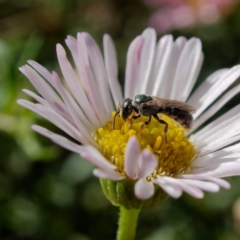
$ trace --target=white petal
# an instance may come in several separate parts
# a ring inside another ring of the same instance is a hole
[[[132,136],[129,140],[126,147],[125,159],[124,162],[126,174],[132,179],[136,179],[137,175],[137,167],[138,161],[140,154],[140,146],[136,137],[137,136]]]
[[[30,80],[33,85],[37,90],[43,97],[43,98],[49,102],[63,107],[63,104],[61,100],[58,96],[50,86],[51,85],[47,84],[45,80],[33,69],[30,66],[26,65],[18,69]]]
[[[208,146],[200,150],[200,156],[203,156],[210,153],[229,145],[237,141],[239,141],[240,137],[240,134],[237,134],[239,135],[226,139],[225,139],[216,143],[212,145],[208,145]]]
[[[58,73],[53,72],[52,75],[52,82],[55,87],[61,95],[66,105],[70,115],[75,123],[78,127],[80,129],[86,128],[90,134],[94,131],[94,125],[93,127],[94,121],[92,124],[91,122],[86,116],[87,115],[88,116],[87,112],[86,115],[85,114],[82,110],[77,104],[76,102],[69,93],[63,86],[57,74]]]
[[[177,68],[177,65],[182,51],[187,41],[186,38],[182,37],[178,37],[171,47],[171,51],[168,63],[168,65],[166,68],[166,73],[162,81],[162,83],[160,87],[158,92],[158,96],[160,96],[164,98],[170,98],[171,95],[173,90],[173,83]]]
[[[207,138],[203,141],[209,145],[214,145],[225,140],[233,137],[240,134],[240,122],[238,121],[234,121],[228,125],[225,125],[222,129],[222,130],[213,134]]]
[[[195,116],[194,114],[194,118],[196,118],[214,101],[235,81],[237,80],[240,74],[240,66],[238,65],[230,69],[224,74],[220,77],[218,81],[209,88],[199,99],[197,104],[193,106],[197,109]]]
[[[21,99],[17,101],[17,103],[24,107],[29,109],[34,112],[43,117],[61,129],[65,132],[70,136],[79,140],[79,138],[77,138],[81,136],[74,136],[73,132],[76,132],[76,128],[74,129],[75,126],[69,122],[68,122],[56,113],[55,114],[51,108],[48,108],[40,104],[34,104],[31,102],[25,100],[21,100]]]
[[[150,82],[150,86],[148,87],[149,91],[152,84],[153,88],[150,93],[152,95],[161,97],[165,97],[166,96],[162,95],[164,92],[166,87],[172,83],[168,82],[173,80],[169,78],[170,71],[174,71],[176,70],[171,68],[172,65],[174,60],[173,59],[173,39],[172,35],[166,35],[161,38],[158,43],[155,55],[155,60],[153,64],[153,72],[152,79],[153,83]]]
[[[157,177],[159,178],[157,179],[152,178],[152,182],[158,185],[170,196],[176,199],[180,197],[182,194],[182,189],[180,187],[166,181],[162,178],[161,177]]]
[[[240,92],[240,85],[238,85],[229,91],[224,95],[215,103],[206,111],[196,120],[195,120],[193,128],[192,128],[190,133],[189,131],[189,134],[199,127],[200,126],[207,120],[211,117],[220,109],[232,98],[238,93]]]
[[[199,100],[214,83],[218,81],[221,77],[221,76],[225,74],[229,69],[221,69],[216,71],[206,78],[201,84],[194,92],[186,102],[193,106],[197,106],[197,104]]]
[[[144,177],[143,179],[139,179],[136,183],[134,189],[136,197],[143,200],[150,198],[154,193],[154,184],[151,182],[146,181],[146,180]]]
[[[106,159],[103,156],[97,149],[92,146],[88,145],[86,145],[81,147],[81,156],[93,164],[97,166],[101,169],[107,171],[116,169],[116,166],[111,163]]]
[[[105,67],[106,67],[108,83],[110,87],[112,95],[112,97],[116,106],[118,105],[119,101],[122,102],[123,98],[120,85],[118,79],[118,68],[116,52],[114,44],[110,36],[106,34],[105,33],[103,40],[104,53]]]
[[[225,180],[210,176],[211,175],[203,174],[187,174],[179,176],[180,178],[185,179],[202,180],[210,181],[211,182],[215,183],[220,186],[226,189],[229,189],[230,188],[230,184],[226,181]]]
[[[236,155],[232,157],[228,156],[230,157],[220,158],[212,158],[209,160],[199,161],[199,160],[193,163],[192,164],[191,166],[195,168],[205,167],[213,165],[220,164],[226,162],[233,162],[238,160],[239,158],[240,160],[240,154],[236,154]]]
[[[84,32],[82,34],[85,40],[87,47],[88,52],[89,60],[96,82],[96,84],[102,100],[103,106],[105,109],[105,113],[107,116],[111,116],[110,115],[113,110],[113,106],[108,85],[107,80],[106,72],[102,55],[99,48],[94,40],[89,34]]]
[[[68,35],[66,40],[65,41],[68,47],[71,52],[74,62],[78,72],[79,76],[82,74],[80,74],[81,72],[81,66],[78,53],[77,39],[69,35]]]
[[[50,106],[49,102],[42,98],[38,95],[33,92],[30,91],[26,89],[23,89],[22,91],[27,94],[27,95],[31,97],[39,103],[45,106],[49,106],[50,108]]]
[[[59,105],[56,103],[50,103],[36,94],[26,89],[23,89],[22,91],[34,99],[47,109],[52,112],[56,112],[57,115],[69,122],[72,123],[73,121],[69,115],[68,111],[67,111],[65,106],[62,104],[63,105]],[[19,100],[19,102],[18,103],[23,106],[26,106],[26,102]],[[40,106],[39,104],[38,106]]]
[[[86,117],[87,116],[91,115],[91,111],[90,111],[83,113],[81,108],[77,105],[75,101],[65,88],[63,87],[59,77],[58,77],[57,73],[53,72],[52,74],[46,69],[36,62],[32,61],[28,61],[28,63],[38,71],[43,77],[47,79],[49,83],[50,83],[63,99],[65,103],[64,105],[58,102],[57,104],[55,103],[50,105],[57,111],[59,108],[62,112],[64,111],[68,116],[72,116],[74,122],[79,126],[78,122],[78,118],[76,116],[77,114],[83,123],[85,127],[92,131],[93,126],[95,121],[92,123]]]
[[[200,40],[196,38],[191,38],[185,45],[180,57],[172,87],[171,99],[174,99],[185,102],[188,97],[191,91],[193,86],[195,83],[201,68],[203,60],[202,47],[201,42]],[[178,91],[182,89],[182,85],[184,85],[184,90]]]
[[[144,40],[141,52],[140,68],[139,77],[139,82],[137,88],[137,93],[145,93],[147,88],[148,82],[150,75],[153,61],[154,57],[155,48],[156,44],[156,34],[155,30],[151,28],[147,28],[142,34],[142,36],[144,39]]]
[[[51,80],[51,73],[45,68],[38,63],[32,60],[28,60],[30,61],[26,61],[39,73],[51,84],[52,84],[50,78]]]
[[[105,178],[113,180],[120,180],[124,179],[124,176],[123,176],[119,173],[113,170],[109,171],[104,170],[100,169],[94,169],[93,171],[93,175],[99,178]]]
[[[81,78],[81,79],[84,83],[85,90],[87,93],[88,98],[95,113],[98,117],[102,124],[103,126],[109,118],[109,116],[106,116],[103,104],[103,99],[102,101],[101,96],[99,93],[94,77],[89,61],[86,42],[84,38],[82,33],[78,33],[77,39],[79,58],[81,70],[80,74]]]
[[[70,136],[74,138],[80,142],[84,144],[91,144],[95,146],[96,146],[96,144],[88,132],[83,128],[79,130],[75,125],[74,123],[66,119],[59,115],[51,109],[48,108],[39,104],[34,104],[25,100],[18,100],[17,103],[27,108],[45,118],[64,131]]]
[[[200,144],[201,142],[205,144],[208,138],[214,135],[221,133],[224,130],[222,129],[226,129],[232,124],[234,124],[239,122],[238,120],[240,117],[240,105],[237,105],[229,111],[224,114],[215,120],[210,123],[200,130],[196,132],[193,136],[195,137]],[[218,139],[216,136],[215,139]]]
[[[78,103],[87,115],[91,122],[94,122],[94,125],[99,127],[101,124],[98,119],[96,115],[94,113],[85,93],[80,83],[80,81],[76,76],[66,56],[66,53],[63,47],[59,44],[57,44],[57,54],[59,62],[64,78],[74,97],[77,101]]]
[[[240,162],[238,161],[236,162],[231,162],[219,164],[214,166],[214,165],[209,167],[197,169],[195,169],[191,172],[194,174],[209,174],[207,175],[220,178],[234,176],[239,176],[240,174]]]
[[[217,184],[210,182],[188,179],[182,179],[181,181],[189,185],[194,186],[205,191],[212,192],[218,192],[220,188],[219,187]]]
[[[139,76],[140,64],[142,45],[143,47],[143,42],[144,40],[142,36],[139,36],[135,38],[130,45],[127,54],[127,61],[125,77],[125,86],[124,93],[125,97],[128,97],[133,98],[135,94],[136,90],[136,86],[140,83],[138,82]]]
[[[174,185],[180,188],[181,188],[181,190],[186,192],[192,196],[196,198],[203,198],[204,194],[199,188],[191,186],[183,182],[179,179],[175,179],[175,178],[158,176],[158,179],[163,179],[167,182],[172,185]]]
[[[46,137],[50,139],[57,144],[71,151],[79,154],[81,151],[81,146],[75,143],[60,135],[56,134],[52,132],[47,129],[37,125],[32,125],[31,129]]]
[[[149,151],[150,150],[144,149],[146,150],[143,150],[138,161],[138,178],[144,178],[151,174],[156,168],[158,164],[158,161],[154,154]]]
[[[195,167],[204,166],[204,165],[201,164],[205,164],[205,166],[207,166],[212,164],[212,161],[215,165],[219,160],[219,163],[226,161],[236,161],[236,158],[240,158],[240,143],[228,147],[214,152],[213,152],[203,156],[199,156],[196,160],[192,162],[191,167]]]

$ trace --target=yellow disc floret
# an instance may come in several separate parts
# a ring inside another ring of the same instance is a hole
[[[127,143],[132,135],[136,135],[139,143],[142,150],[147,149],[154,153],[158,160],[158,165],[151,177],[158,175],[170,176],[173,177],[190,171],[190,163],[196,153],[194,147],[185,136],[185,130],[169,117],[163,115],[162,119],[168,123],[167,142],[165,140],[164,129],[164,125],[161,124],[153,118],[152,119],[149,125],[143,124],[148,121],[147,117],[142,116],[136,120],[128,119],[125,123],[122,118],[118,116],[115,121],[115,130],[113,130],[111,120],[103,127],[98,129],[96,132],[95,140],[99,146],[104,157],[117,166],[117,169],[120,173],[125,174],[124,169],[124,157]],[[116,113],[112,112],[112,119]]]

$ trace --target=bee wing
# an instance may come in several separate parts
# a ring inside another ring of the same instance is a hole
[[[148,102],[149,105],[153,107],[156,106],[156,107],[177,108],[182,110],[192,112],[190,113],[195,113],[196,111],[196,109],[192,106],[186,103],[180,101],[168,99],[160,98],[153,96],[151,96],[152,100]]]

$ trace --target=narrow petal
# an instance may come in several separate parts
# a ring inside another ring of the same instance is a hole
[[[61,95],[66,105],[70,115],[75,123],[78,127],[79,129],[86,128],[90,134],[93,132],[94,128],[94,123],[93,123],[86,117],[87,113],[85,114],[82,110],[77,104],[76,102],[69,93],[63,86],[57,74],[58,73],[53,72],[52,75],[52,82],[55,87]]]
[[[173,90],[173,83],[175,76],[179,59],[181,55],[183,49],[187,41],[186,38],[182,37],[178,37],[171,47],[171,51],[168,64],[166,71],[166,73],[158,92],[158,95],[156,96],[160,96],[164,98],[170,98],[171,95]]]
[[[96,120],[93,121],[95,122],[91,122],[91,118],[87,119],[86,116],[90,118],[91,114],[92,110],[88,108],[87,112],[83,112],[83,110],[79,107],[75,101],[65,88],[63,86],[60,79],[57,74],[57,73],[53,72],[52,74],[47,70],[39,64],[33,61],[28,61],[30,65],[34,68],[50,83],[63,99],[66,105],[65,111],[69,116],[70,114],[77,125],[78,118],[79,117],[83,123],[86,128],[91,129],[92,129],[94,124],[95,124]],[[63,110],[63,106],[62,105],[58,104],[54,104],[58,107],[60,106]],[[78,116],[77,118],[76,115]]]
[[[102,124],[103,126],[109,118],[109,116],[106,116],[104,108],[102,99],[97,87],[95,78],[94,77],[89,61],[86,42],[84,38],[82,33],[78,33],[77,39],[79,58],[81,70],[80,74],[81,76],[81,80],[82,80],[84,84],[85,90],[87,93],[88,98],[95,113],[98,117]]]
[[[212,158],[208,160],[202,161],[196,161],[196,163],[194,163],[193,162],[192,167],[197,168],[201,168],[213,165],[215,165],[227,162],[234,162],[238,160],[239,158],[240,160],[240,154],[236,154],[236,156],[230,157],[230,156],[226,158],[227,157],[223,158]]]
[[[145,93],[147,88],[148,82],[150,75],[152,67],[154,57],[156,42],[156,34],[155,30],[151,28],[147,28],[142,34],[142,36],[144,39],[144,40],[141,52],[140,68],[139,75],[139,81],[138,86],[135,86],[138,88],[137,92],[140,93]]]
[[[181,101],[186,101],[195,83],[201,68],[203,60],[202,47],[201,42],[200,40],[196,38],[191,38],[185,45],[180,57],[172,87],[171,99],[175,99]],[[179,91],[179,90],[184,83],[184,89],[183,91]]]
[[[104,53],[105,67],[106,67],[108,83],[110,87],[112,95],[115,105],[116,106],[118,105],[119,101],[122,102],[123,98],[120,85],[118,79],[118,65],[117,61],[116,50],[113,42],[110,36],[106,34],[105,33],[103,40]]]
[[[43,98],[49,102],[54,104],[55,103],[63,107],[63,104],[61,100],[51,87],[49,84],[47,84],[45,80],[33,69],[30,66],[26,65],[18,69],[29,79],[32,84],[41,95]]]
[[[101,169],[107,171],[117,169],[115,168],[117,167],[112,164],[106,159],[103,156],[97,149],[92,146],[88,145],[86,145],[81,147],[81,153],[80,153],[82,157]]]
[[[238,85],[232,89],[225,94],[216,102],[208,109],[196,120],[195,119],[194,125],[190,133],[197,129],[200,126],[211,117],[219,110],[231,99],[237,94],[240,92],[240,85]]]
[[[51,73],[45,68],[38,63],[32,60],[28,60],[30,61],[26,61],[39,73],[51,84],[50,78],[51,80]]]
[[[210,182],[188,179],[182,179],[181,181],[192,186],[194,186],[205,191],[212,192],[218,192],[220,188],[219,187],[217,184]]]
[[[204,194],[199,188],[192,186],[189,185],[183,182],[182,182],[178,179],[173,178],[169,177],[164,177],[160,176],[159,178],[158,176],[158,179],[162,178],[163,179],[167,182],[172,185],[174,185],[180,188],[181,188],[181,190],[186,192],[192,196],[196,198],[203,198]]]
[[[239,104],[215,120],[210,123],[200,130],[195,133],[194,136],[198,141],[199,143],[202,142],[206,142],[207,138],[211,137],[212,135],[217,134],[221,132],[233,123],[238,123],[238,120],[240,116],[240,104]]]
[[[179,177],[183,179],[204,180],[209,181],[215,183],[220,186],[226,189],[229,189],[230,188],[230,184],[226,181],[225,180],[210,176],[206,174],[187,174],[179,176]]]
[[[172,57],[173,47],[173,39],[172,35],[166,35],[160,39],[157,46],[155,60],[153,64],[153,71],[152,80],[154,84],[151,84],[151,81],[150,83],[153,87],[152,91],[152,95],[162,97],[161,93],[163,93],[168,84],[171,84],[167,81],[169,81],[169,74],[172,70],[171,66],[173,61]],[[150,87],[149,85],[148,90]]]
[[[154,193],[154,184],[151,182],[149,182],[144,178],[140,179],[136,182],[134,189],[136,197],[143,200],[150,198]]]
[[[106,72],[102,55],[99,48],[94,40],[89,34],[84,32],[82,34],[85,40],[87,47],[90,65],[93,72],[97,87],[101,97],[103,104],[104,109],[105,107],[105,113],[108,117],[109,116],[113,110],[113,106],[107,80]]]
[[[135,38],[130,45],[127,54],[127,61],[125,77],[125,87],[124,92],[125,97],[128,97],[133,98],[135,94],[136,90],[136,86],[140,83],[138,83],[139,75],[140,64],[142,45],[143,47],[144,38],[141,36],[139,36]]]
[[[45,107],[46,110],[47,108],[49,113],[49,111],[53,113],[55,112],[58,116],[60,116],[68,122],[71,123],[73,123],[73,121],[69,115],[68,110],[67,112],[65,105],[63,108],[63,105],[59,105],[56,103],[54,104],[50,103],[36,94],[28,90],[24,89],[23,90],[24,94],[25,93],[34,99],[41,104],[38,105],[36,106],[40,106],[42,105],[44,108],[42,108],[42,111]],[[34,103],[28,103],[23,100],[24,101],[19,100],[18,103],[23,106],[27,106],[28,104],[28,108],[33,105],[32,104]],[[39,113],[39,112],[40,111],[36,112]],[[38,108],[40,107],[36,107]],[[32,107],[31,108],[32,110]],[[46,114],[46,111],[45,112]]]
[[[69,122],[68,122],[60,116],[52,111],[52,109],[47,108],[44,106],[40,104],[34,104],[31,102],[24,100],[18,100],[17,103],[22,106],[29,109],[34,112],[43,117],[61,129],[65,132],[70,136],[79,140],[80,136],[77,136],[72,133],[76,131],[76,127],[74,130],[74,126]]]
[[[93,175],[99,178],[105,178],[117,181],[124,179],[124,176],[123,176],[119,173],[113,170],[109,171],[104,170],[100,169],[94,169],[93,171]]]
[[[187,101],[189,104],[196,107],[200,98],[204,95],[209,88],[219,80],[222,76],[227,73],[229,69],[221,69],[216,71],[206,78],[201,84],[193,93]]]
[[[92,123],[93,121],[95,126],[100,126],[101,123],[99,121],[97,117],[93,111],[91,106],[83,89],[80,83],[80,81],[76,76],[66,56],[66,53],[63,47],[59,44],[57,46],[57,54],[59,62],[60,68],[61,66],[62,73],[68,86],[70,89],[74,97],[78,103],[87,115],[89,119],[90,119]]]
[[[239,78],[240,74],[240,65],[237,65],[230,69],[224,74],[220,77],[218,81],[209,88],[199,99],[197,104],[193,106],[197,109],[195,116],[194,114],[194,118],[198,118],[205,109],[214,101],[234,82]]]
[[[210,176],[220,178],[234,176],[239,176],[240,174],[240,161],[235,161],[237,162],[229,162],[216,165],[211,166],[209,167],[197,169],[195,169],[191,172],[194,174],[207,174]]]
[[[75,143],[60,135],[56,134],[52,132],[47,129],[37,125],[32,125],[31,129],[46,137],[50,139],[57,144],[64,148],[68,149],[68,150],[79,154],[81,151],[81,146]]]
[[[45,106],[50,106],[49,102],[42,98],[38,95],[33,92],[30,91],[26,89],[23,89],[22,91],[27,94],[27,95],[31,97],[39,103]]]
[[[127,175],[132,179],[136,179],[137,177],[137,173],[138,161],[140,154],[140,146],[137,140],[136,136],[132,136],[129,140],[126,147],[125,160],[124,165],[125,163],[125,170]]]
[[[151,174],[156,168],[158,164],[158,161],[154,154],[152,154],[149,150],[145,149],[146,150],[143,150],[140,156],[138,163],[138,178],[144,178]]]
[[[174,184],[172,184],[164,180],[163,178],[159,177],[156,179],[152,178],[152,182],[158,185],[170,196],[176,199],[180,197],[182,194],[182,189],[178,186],[177,186]]]
[[[233,122],[224,126],[221,131],[216,132],[213,134],[207,137],[204,142],[208,144],[209,145],[214,145],[225,140],[233,137],[239,134],[240,134],[240,122],[238,121],[233,121]]]
[[[39,104],[34,104],[25,100],[18,100],[17,103],[27,108],[45,118],[64,131],[70,136],[74,138],[80,142],[84,144],[91,144],[96,147],[96,144],[89,133],[87,132],[85,128],[82,128],[79,132],[79,130],[75,124],[69,120],[64,118],[52,110]]]
[[[211,145],[212,146],[208,146],[202,149],[201,148],[200,156],[203,156],[210,153],[229,145],[235,142],[240,140],[240,134],[239,134],[235,136],[227,139],[225,139],[216,143]]]
[[[69,35],[68,34],[66,41],[65,39],[66,44],[71,52],[76,68],[80,77],[81,74],[81,66],[78,53],[77,39]]]

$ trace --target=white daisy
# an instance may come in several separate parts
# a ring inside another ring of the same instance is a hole
[[[227,102],[240,91],[240,84],[228,90],[240,75],[240,65],[227,69],[220,69],[211,75],[190,95],[202,65],[203,57],[201,41],[195,37],[188,40],[184,37],[179,37],[174,41],[171,35],[163,36],[156,44],[156,32],[152,29],[148,28],[130,44],[127,54],[127,61],[125,77],[124,94],[122,94],[118,79],[118,70],[116,52],[113,41],[109,35],[104,35],[103,42],[103,56],[92,36],[87,33],[79,33],[76,39],[70,36],[66,38],[66,43],[71,52],[75,65],[71,65],[62,46],[57,44],[57,56],[64,80],[63,83],[56,72],[50,72],[34,61],[20,68],[21,72],[28,78],[41,96],[27,90],[22,90],[38,103],[34,103],[20,99],[18,103],[44,117],[68,134],[75,142],[39,126],[33,125],[32,129],[45,136],[61,146],[79,154],[97,167],[92,174],[102,179],[110,179],[111,183],[131,182],[134,187],[134,192],[138,199],[148,199],[154,195],[155,191],[162,189],[173,198],[179,198],[184,191],[196,198],[203,198],[203,191],[218,192],[220,187],[229,188],[230,184],[221,178],[231,176],[240,175],[240,144],[236,143],[240,138],[240,104],[201,129],[202,124],[217,112]],[[196,108],[195,121],[191,132],[186,136],[183,128],[170,118],[162,116],[169,126],[167,136],[170,141],[164,142],[163,126],[153,119],[149,125],[142,128],[142,123],[147,119],[143,117],[138,119],[124,122],[121,117],[116,117],[115,130],[111,127],[116,107],[126,97],[132,98],[139,93],[186,102]]]

